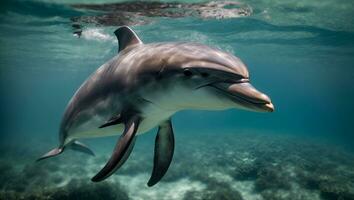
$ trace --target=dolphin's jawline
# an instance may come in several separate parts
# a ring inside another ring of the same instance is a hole
[[[212,84],[209,84],[202,87],[211,87],[230,97],[233,97],[231,98],[234,102],[234,98],[235,98],[242,101],[247,103],[248,104],[256,106],[260,106],[268,104],[266,103],[255,102],[246,98],[241,96],[242,95],[232,94],[231,93],[224,90],[225,89],[219,88],[219,87]]]

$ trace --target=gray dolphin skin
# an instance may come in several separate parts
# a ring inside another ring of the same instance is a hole
[[[216,110],[222,110],[236,108],[262,112],[272,112],[274,108],[270,98],[257,90],[250,84],[249,75],[246,65],[238,58],[228,53],[201,44],[176,42],[143,44],[134,31],[126,26],[118,28],[114,33],[117,37],[119,45],[119,53],[113,58],[97,69],[81,86],[76,92],[68,104],[61,123],[59,132],[60,142],[59,146],[42,156],[40,160],[58,155],[68,148],[94,155],[88,147],[77,140],[81,138],[86,138],[121,135],[108,162],[91,180],[95,182],[102,181],[111,175],[124,164],[132,150],[137,135],[145,133],[158,125],[158,131],[155,142],[154,165],[148,186],[153,186],[164,176],[172,160],[174,148],[174,137],[171,120],[171,116],[176,112],[187,109]]]

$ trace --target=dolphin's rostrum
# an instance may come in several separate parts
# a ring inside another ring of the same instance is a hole
[[[58,155],[67,147],[93,155],[92,151],[85,145],[77,141],[81,138],[111,136],[122,133],[107,164],[93,177],[92,181],[101,181],[108,177],[124,164],[133,148],[136,136],[158,126],[158,131],[155,143],[154,165],[151,178],[148,182],[148,186],[153,186],[164,176],[172,160],[174,148],[174,138],[171,117],[174,113],[184,109],[222,110],[225,109],[236,108],[267,112],[272,112],[274,108],[269,97],[258,91],[250,84],[248,71],[244,63],[238,58],[228,53],[204,45],[193,43],[161,43],[143,44],[136,34],[127,25],[117,29],[115,33],[119,42],[119,54],[97,69],[80,87],[70,101],[64,114],[60,128],[60,146],[42,156],[39,160]]]

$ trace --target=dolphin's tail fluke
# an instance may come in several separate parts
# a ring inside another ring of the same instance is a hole
[[[76,140],[72,142],[65,146],[61,146],[53,149],[48,152],[36,160],[38,161],[52,157],[56,156],[62,153],[66,147],[67,147],[73,150],[88,154],[93,156],[95,155],[93,151],[86,145]]]

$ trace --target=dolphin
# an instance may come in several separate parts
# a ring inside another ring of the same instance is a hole
[[[97,69],[79,88],[69,102],[61,122],[59,133],[60,143],[58,147],[48,152],[37,160],[41,160],[61,154],[67,147],[93,155],[92,151],[77,139],[117,135],[121,134],[110,158],[104,167],[91,180],[95,182],[102,181],[111,175],[124,164],[132,150],[137,135],[144,133],[158,126],[158,130],[155,142],[154,159],[154,164],[151,177],[147,185],[152,187],[162,178],[167,171],[172,160],[174,149],[174,136],[171,119],[172,114],[185,109],[220,110],[236,108],[262,112],[272,112],[274,107],[269,97],[255,89],[250,83],[249,74],[246,66],[239,58],[218,49],[195,43],[173,42],[144,44],[133,30],[126,26],[121,26],[114,32],[118,40],[119,46],[117,55]]]

